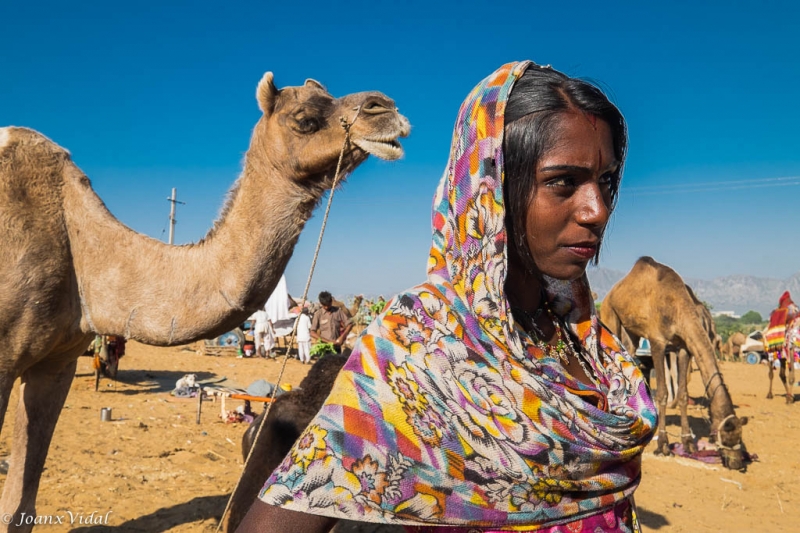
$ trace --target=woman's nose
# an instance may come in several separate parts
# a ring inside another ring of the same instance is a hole
[[[587,226],[605,226],[608,221],[610,214],[609,202],[603,193],[602,186],[596,182],[588,182],[582,187],[578,196],[579,204],[577,211],[577,217],[579,224]]]

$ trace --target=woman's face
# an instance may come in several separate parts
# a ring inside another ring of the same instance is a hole
[[[554,140],[550,149],[544,152],[537,165],[533,197],[528,206],[526,220],[526,240],[535,263],[541,273],[561,280],[575,280],[583,274],[588,263],[596,254],[610,215],[611,201],[611,186],[619,171],[619,163],[615,158],[612,137],[608,124],[594,115],[576,111],[562,113],[556,125]]]

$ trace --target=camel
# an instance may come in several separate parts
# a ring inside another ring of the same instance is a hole
[[[724,346],[723,355],[723,360],[733,361],[737,361],[741,359],[741,347],[746,341],[747,337],[741,332],[734,332],[729,337]]]
[[[309,79],[300,87],[277,88],[269,71],[257,85],[256,96],[262,114],[255,126],[239,179],[235,182],[219,218],[205,238],[195,244],[173,246],[134,232],[115,219],[92,189],[89,180],[72,161],[69,152],[33,130],[15,127],[0,128],[0,345],[4,349],[0,366],[0,428],[15,379],[21,377],[20,396],[14,428],[12,456],[0,503],[3,516],[35,515],[36,493],[53,431],[75,373],[77,360],[95,334],[116,334],[151,345],[177,345],[215,337],[241,324],[267,300],[283,273],[304,225],[326,190],[331,188],[348,127],[350,136],[340,165],[344,177],[371,155],[393,161],[404,153],[397,139],[408,135],[411,127],[390,98],[378,92],[365,92],[334,99],[320,83]],[[3,525],[0,531],[12,530],[15,526]],[[111,242],[115,253],[106,253]]]
[[[341,308],[351,319],[355,316],[358,311],[361,301],[364,297],[359,295],[354,298],[354,302],[352,306],[348,307],[345,303],[333,297],[332,304],[335,307]]]
[[[348,311],[351,317],[355,317],[359,312],[363,299],[363,295],[356,295],[354,298],[352,303]]]
[[[735,413],[733,403],[717,364],[712,340],[717,336],[709,330],[710,315],[700,310],[702,305],[675,271],[649,257],[641,257],[635,264],[629,273],[612,288],[602,302],[600,319],[610,331],[618,336],[623,327],[636,346],[640,337],[649,338],[657,383],[657,402],[659,410],[657,454],[670,455],[665,423],[667,402],[664,362],[665,352],[669,344],[679,351],[679,404],[681,411],[681,439],[686,450],[690,453],[697,451],[686,413],[688,401],[687,380],[690,353],[695,357],[703,380],[705,393],[708,397],[712,429],[709,437],[716,442],[725,466],[731,469],[742,469],[745,465],[745,452],[742,440],[742,426],[748,422],[746,417],[738,418]]]
[[[265,422],[262,422],[268,411],[262,412],[253,422],[243,435],[242,442],[243,459],[247,460],[248,453],[252,453],[232,502],[227,518],[226,531],[232,533],[236,530],[261,489],[267,477],[282,461],[297,439],[314,417],[330,393],[336,377],[349,356],[349,349],[342,354],[328,355],[318,360],[297,388],[275,399]],[[334,529],[334,533],[404,533],[404,527],[376,524],[369,524],[340,520]],[[257,442],[253,442],[258,428],[261,423],[266,423]]]
[[[678,404],[678,393],[680,381],[679,376],[679,358],[688,357],[691,362],[691,355],[682,348],[668,344],[665,350],[664,362],[666,381],[667,400],[669,408],[675,408]],[[715,355],[721,353],[722,348],[721,337],[717,334],[715,325],[709,309],[695,295],[690,286],[686,285],[686,289],[691,297],[702,320],[703,327],[714,347]],[[635,344],[623,328],[619,333],[615,333],[629,352],[633,354],[639,342],[638,336]],[[652,357],[642,359],[645,373],[649,376],[650,370],[654,368]],[[688,384],[691,380],[691,372],[687,371],[685,375]]]
[[[786,328],[786,332],[784,350],[784,358],[779,360],[779,377],[784,385],[786,392],[786,403],[790,404],[794,403],[793,387],[795,382],[794,371],[795,354],[800,352],[800,317],[796,317]],[[769,391],[767,396],[768,400],[773,398],[772,388],[775,368],[773,361],[769,361]]]

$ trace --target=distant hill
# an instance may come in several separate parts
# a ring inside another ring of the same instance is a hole
[[[690,285],[700,299],[711,304],[714,311],[733,311],[740,315],[750,310],[755,310],[765,317],[776,307],[779,296],[787,289],[800,301],[800,271],[789,278],[784,280],[743,275],[733,275],[707,280],[692,278],[684,278],[685,282]],[[589,267],[587,272],[592,290],[596,292],[600,301],[616,282],[623,278],[628,273],[600,267],[596,268]]]

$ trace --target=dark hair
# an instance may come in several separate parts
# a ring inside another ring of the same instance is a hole
[[[320,304],[324,306],[328,306],[332,305],[332,296],[329,292],[325,291],[321,291],[318,298]]]
[[[536,265],[527,244],[525,226],[528,206],[535,191],[535,172],[540,158],[552,146],[556,122],[564,111],[575,110],[593,114],[607,123],[611,131],[614,154],[620,165],[616,178],[611,185],[611,211],[615,206],[627,148],[627,127],[622,114],[600,89],[588,82],[568,76],[549,67],[531,65],[514,84],[506,106],[504,143],[503,147],[505,176],[503,193],[506,206],[506,223],[509,247],[513,247],[522,263],[523,267],[532,272],[536,272]],[[594,259],[595,265],[599,259],[600,247]]]

